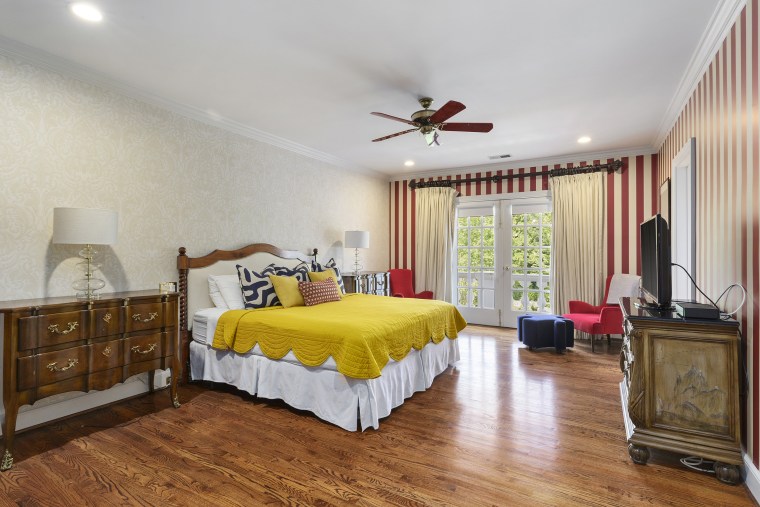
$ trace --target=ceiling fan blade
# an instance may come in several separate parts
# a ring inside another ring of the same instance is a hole
[[[372,142],[376,142],[388,139],[419,130],[418,128],[414,128],[416,129],[411,129],[399,132],[379,138],[373,140]]]
[[[378,112],[373,112],[369,114],[401,122],[417,127],[421,126],[418,123],[398,117]]]
[[[491,131],[493,127],[493,123],[443,123],[439,128],[439,130],[446,131],[478,132],[482,133],[486,133]]]
[[[443,122],[457,114],[466,108],[462,103],[455,101],[449,101],[445,104],[432,115],[429,118],[429,123],[434,124]]]

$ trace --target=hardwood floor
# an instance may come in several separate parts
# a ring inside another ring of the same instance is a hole
[[[558,505],[609,506],[636,505],[756,505],[745,486],[724,486],[711,475],[685,469],[676,456],[654,451],[648,466],[633,465],[626,450],[618,389],[620,375],[618,364],[619,341],[601,344],[591,353],[589,341],[581,341],[564,356],[547,349],[532,352],[518,344],[513,330],[470,326],[460,335],[461,361],[438,377],[430,390],[415,395],[381,422],[380,430],[353,434],[323,422],[311,414],[295,411],[278,402],[260,400],[225,389],[210,389],[196,384],[180,388],[181,409],[173,410],[166,392],[138,398],[17,435],[15,468],[0,474],[0,502],[30,506],[119,505],[244,506],[259,505],[402,505],[513,506]]]

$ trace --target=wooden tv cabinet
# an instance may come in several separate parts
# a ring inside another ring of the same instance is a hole
[[[722,482],[733,484],[741,482],[742,453],[740,424],[741,390],[740,340],[737,321],[684,319],[673,312],[652,311],[635,306],[639,299],[621,298],[620,303],[624,317],[624,337],[619,364],[625,377],[620,384],[622,407],[630,457],[635,463],[646,464],[652,448],[713,460],[716,477]]]
[[[178,293],[163,294],[151,290],[106,294],[94,301],[65,297],[0,302],[0,312],[3,316],[3,400],[5,411],[3,429],[5,449],[0,465],[2,472],[13,466],[13,443],[19,407],[56,394],[77,391],[105,390],[138,373],[149,372],[149,389],[153,391],[154,370],[171,368],[170,396],[174,406],[178,408],[177,384],[180,367],[179,356]]]

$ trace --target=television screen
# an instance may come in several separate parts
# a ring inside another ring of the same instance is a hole
[[[641,286],[645,293],[651,298],[650,305],[660,308],[669,308],[671,303],[671,276],[670,237],[668,225],[662,215],[658,214],[640,224],[641,270]]]

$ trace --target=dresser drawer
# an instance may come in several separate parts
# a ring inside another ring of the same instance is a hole
[[[151,303],[131,305],[126,307],[125,324],[125,331],[128,333],[145,330],[155,329],[159,329],[165,325],[165,314],[167,310],[165,303]]]
[[[90,331],[91,337],[100,337],[116,335],[121,333],[122,325],[121,317],[122,313],[120,305],[115,307],[101,308],[91,310],[91,314]]]
[[[57,382],[85,374],[88,370],[89,344],[77,347],[23,357],[18,359],[18,391],[24,390]]]
[[[120,339],[110,341],[92,344],[90,350],[90,371],[100,371],[118,367],[124,365],[124,353],[123,348],[124,344],[124,340]]]
[[[163,357],[172,353],[166,353],[167,339],[167,333],[163,332],[140,335],[130,337],[125,340],[125,364],[141,362]]]
[[[86,311],[74,311],[70,312],[58,313],[20,318],[19,325],[18,347],[20,351],[64,343],[80,340],[86,336]]]

